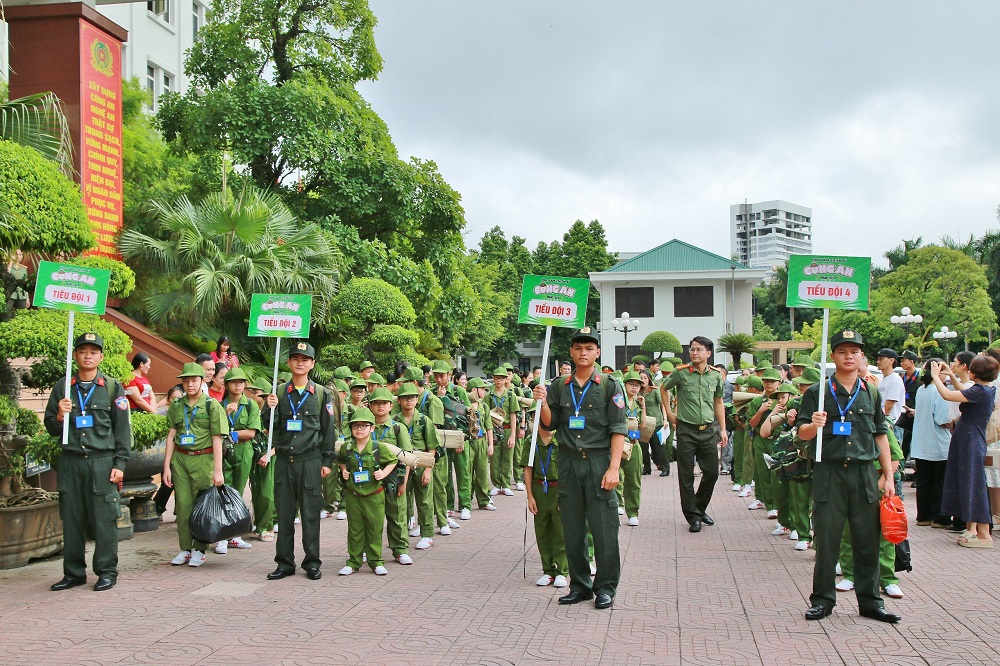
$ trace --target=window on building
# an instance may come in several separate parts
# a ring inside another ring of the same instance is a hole
[[[654,317],[653,287],[615,288],[615,310],[618,315],[627,311],[631,317]]]
[[[151,65],[147,65],[146,88],[148,95],[147,105],[150,110],[154,109],[156,97],[156,74],[157,68]]]
[[[205,7],[197,2],[192,2],[192,16],[193,38],[196,40],[199,31],[204,24],[205,18]]]
[[[156,16],[164,22],[169,24],[171,20],[170,4],[171,0],[151,0],[146,3],[148,12]]]
[[[680,318],[699,317],[714,317],[714,289],[710,286],[690,286],[688,287],[674,287],[674,317]]]
[[[147,105],[149,110],[155,112],[158,108],[159,97],[163,94],[169,92],[174,89],[175,82],[173,75],[156,65],[151,63],[147,63],[146,88],[150,98]]]

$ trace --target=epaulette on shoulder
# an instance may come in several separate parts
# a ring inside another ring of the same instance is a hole
[[[688,369],[692,367],[692,365],[690,364],[684,364],[676,366],[675,366],[674,370],[679,370]]]

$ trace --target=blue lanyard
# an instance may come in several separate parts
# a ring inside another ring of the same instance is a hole
[[[373,430],[372,434],[372,438],[375,444],[376,444],[388,434],[390,427],[395,423],[391,418],[385,425],[385,430],[381,436],[379,436],[376,434],[378,430],[378,426]]]
[[[547,481],[547,471],[549,468],[551,461],[551,457],[553,446],[554,445],[550,443],[548,446],[548,450],[547,459],[544,465],[543,465],[539,456],[538,461],[539,469],[541,473],[543,481]],[[539,450],[541,447],[540,445],[536,445]]]
[[[299,410],[301,409],[303,405],[310,395],[309,391],[305,390],[303,395],[297,406],[292,403],[291,392],[287,393],[288,399],[289,404],[292,411],[293,421],[298,419],[297,415]]]
[[[86,407],[97,385],[95,381],[91,386],[85,399],[78,385],[76,388],[80,404],[81,414],[86,416]]]
[[[372,453],[374,460],[374,465],[377,470],[381,466],[380,463],[378,445],[378,440],[372,438]],[[364,469],[360,452],[356,451],[354,453],[357,460],[359,472]]]
[[[838,408],[842,423],[846,418],[846,414],[858,396],[860,392],[862,381],[859,379],[856,380],[856,387],[853,393],[845,408],[842,408],[836,395],[832,379],[832,378],[827,380],[834,401]]]
[[[585,396],[593,382],[593,379],[589,379],[587,383],[582,390],[578,401],[575,394],[575,380],[571,379],[570,381],[571,387],[571,397],[575,410],[575,416],[579,416],[580,411],[582,407]]]
[[[630,410],[626,407],[626,416],[628,417],[637,418],[640,412],[640,409],[638,404],[636,401],[634,409]]]
[[[240,403],[236,411],[232,416],[227,413],[227,417],[229,421],[231,428],[235,428],[236,421],[239,417],[244,405]]]
[[[498,396],[494,393],[491,393],[491,401],[494,408],[500,407],[505,396]]]
[[[189,416],[189,405],[185,401],[184,408],[184,412],[185,426],[186,434],[191,434],[190,421],[196,417],[199,407],[196,406],[190,413],[190,419]]]

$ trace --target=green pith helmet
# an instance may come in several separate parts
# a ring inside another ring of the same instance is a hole
[[[364,380],[360,378],[356,378],[350,385],[350,390],[353,390],[357,388],[363,389],[367,390],[367,385]]]
[[[393,402],[394,398],[393,394],[386,388],[382,387],[378,387],[369,394],[368,400],[369,404],[376,402]]]
[[[790,364],[793,366],[812,367],[814,364],[811,357],[807,354],[802,353],[795,356],[794,361]]]
[[[504,368],[510,372],[514,371],[514,366],[509,362],[505,362],[503,365]]]
[[[442,360],[435,360],[432,365],[432,373],[450,373],[452,370],[452,368],[448,361]]]
[[[516,374],[514,374],[511,381],[514,386],[521,386],[522,382],[520,377]]]
[[[366,360],[361,364],[359,368],[359,372],[363,371],[369,368],[375,368],[374,364],[369,361]]]
[[[352,424],[358,422],[363,422],[375,425],[375,418],[372,411],[366,407],[360,407],[355,409],[349,421]]]
[[[372,373],[366,381],[369,384],[375,384],[381,386],[385,386],[387,383],[385,378],[381,374],[377,373]]]
[[[478,377],[472,377],[468,382],[467,387],[468,389],[483,388],[488,388],[488,386],[482,378]]]
[[[641,383],[641,374],[637,371],[633,370],[626,373],[623,377],[623,383],[626,383],[630,381],[636,381]]]
[[[781,375],[779,371],[772,367],[768,367],[770,368],[765,369],[763,373],[760,378],[763,381],[781,381]]]
[[[335,388],[340,392],[348,392],[349,388],[346,382],[339,378],[335,379],[333,383]]]
[[[286,383],[292,379],[292,374],[289,372],[281,372],[278,376],[279,383]]]
[[[768,361],[760,361],[754,368],[754,372],[759,372],[773,367],[772,363]]]
[[[345,380],[353,377],[352,371],[346,366],[338,366],[334,371],[334,377],[337,379]]]
[[[419,367],[411,366],[407,366],[403,372],[402,381],[404,382],[419,381],[423,381],[424,377],[423,373]]]
[[[775,390],[775,394],[782,393],[787,393],[791,395],[798,395],[798,392],[795,387],[791,384],[787,383],[783,383]]]
[[[199,363],[190,362],[183,365],[182,372],[176,377],[180,378],[191,377],[199,377],[204,379],[205,375],[204,369]]]
[[[817,368],[811,367],[804,370],[801,376],[792,381],[797,384],[814,384],[820,382],[822,377],[822,372]]]
[[[763,380],[759,377],[755,375],[752,375],[747,378],[747,386],[758,391],[763,391]]]
[[[502,377],[506,378],[507,374],[506,368],[501,365],[494,369],[492,376],[495,377]]]
[[[401,386],[397,394],[397,398],[401,399],[405,397],[412,396],[416,397],[420,395],[421,391],[414,384],[410,383],[406,383]]]
[[[734,383],[737,386],[743,386],[747,384],[748,378],[749,377],[745,376],[740,375],[742,376],[737,377]]]
[[[241,368],[237,367],[228,371],[224,379],[224,383],[228,385],[229,382],[241,380],[246,382],[249,381],[247,376]]]

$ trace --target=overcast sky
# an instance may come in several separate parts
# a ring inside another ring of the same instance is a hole
[[[729,257],[729,204],[781,199],[813,208],[815,253],[880,256],[904,238],[978,235],[1000,225],[995,216],[1000,197],[1000,2],[746,2],[422,1],[370,0],[379,22],[375,38],[386,63],[378,81],[361,89],[390,128],[401,155],[436,160],[446,180],[461,193],[468,223],[467,244],[473,247],[493,225],[526,238],[529,246],[559,238],[575,219],[602,221],[613,251],[643,251],[675,237]]]

